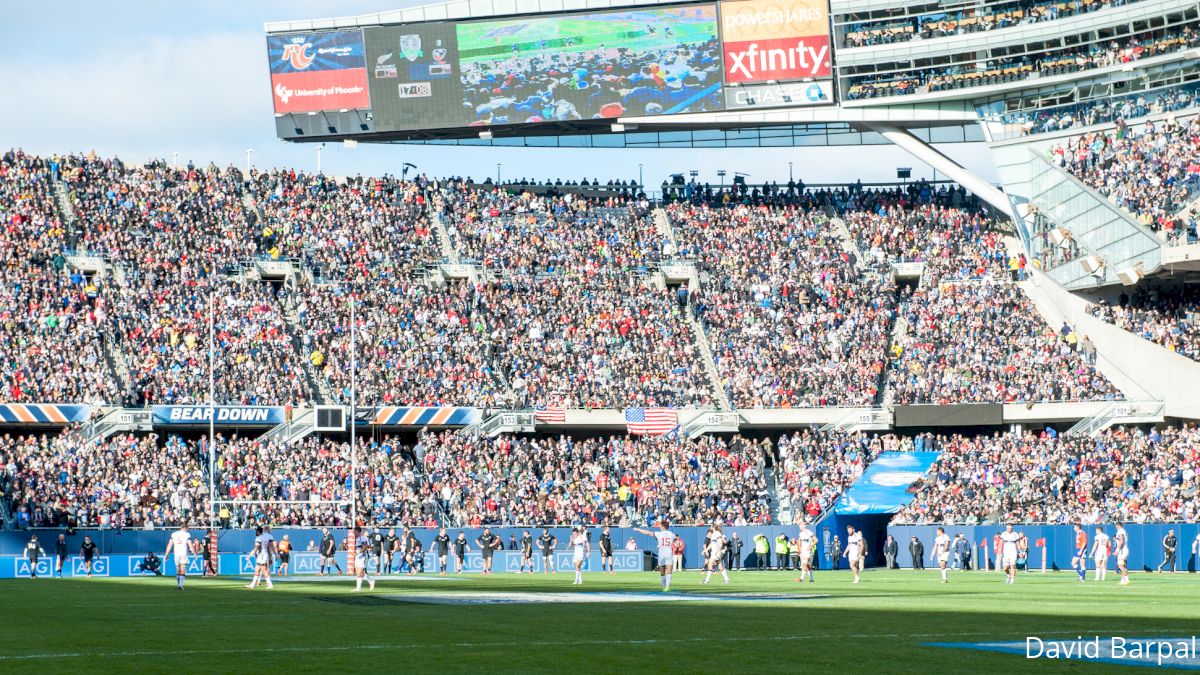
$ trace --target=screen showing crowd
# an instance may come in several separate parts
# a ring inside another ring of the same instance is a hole
[[[458,24],[457,31],[464,105],[472,126],[584,120],[717,110],[721,108],[722,67],[716,5],[688,6]]]

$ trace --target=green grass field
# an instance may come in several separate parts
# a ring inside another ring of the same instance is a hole
[[[570,574],[380,580],[374,592],[353,593],[351,579],[282,581],[272,590],[248,591],[238,579],[189,579],[186,592],[176,591],[173,578],[12,580],[0,582],[7,626],[0,633],[0,670],[40,672],[114,671],[265,672],[402,670],[501,672],[556,671],[802,671],[985,672],[1127,669],[1116,665],[1024,660],[1021,656],[928,646],[932,642],[1023,641],[1026,635],[1064,638],[1079,635],[1190,636],[1200,631],[1200,576],[1135,574],[1132,586],[1120,588],[1115,581],[1081,584],[1067,574],[1025,574],[1010,588],[994,573],[956,572],[948,585],[939,584],[936,571],[869,571],[861,584],[851,585],[848,572],[819,573],[817,583],[797,584],[789,572],[734,572],[733,583],[702,586],[700,572],[678,573],[671,593],[679,601],[659,601],[657,574],[586,575],[583,588],[572,587]],[[466,605],[413,603],[419,596],[466,598],[499,592],[535,593],[556,602]],[[777,600],[721,599],[749,593],[826,596]],[[625,602],[573,602],[572,597],[608,597],[618,591]]]
[[[673,47],[681,43],[705,42],[717,36],[717,26],[715,13],[709,21],[679,20],[671,10],[648,10],[636,13],[636,18],[626,19],[621,14],[603,15],[604,19],[543,18],[490,22],[463,23],[457,26],[457,37],[461,60],[464,64],[508,58],[512,44],[517,44],[520,54],[536,52],[555,53],[587,51],[602,46],[627,48],[636,53]],[[662,25],[670,25],[674,33],[668,37],[661,31],[651,35],[645,31],[649,21]],[[543,40],[551,43],[564,38],[572,38],[577,42],[570,46],[551,46],[543,50],[538,43]],[[507,27],[520,27],[512,32],[505,32]]]

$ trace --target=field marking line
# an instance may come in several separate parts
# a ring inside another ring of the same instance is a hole
[[[24,654],[0,654],[0,662],[37,660],[63,658],[115,658],[184,655],[337,652],[359,650],[388,650],[433,648],[442,649],[450,648],[471,649],[521,646],[530,647],[549,647],[678,644],[708,642],[778,642],[814,640],[933,638],[985,636],[1000,639],[1000,635],[993,632],[972,631],[945,633],[871,633],[771,636],[712,637],[614,640],[591,640],[479,642],[432,644],[428,642],[399,644],[264,647],[249,649],[197,649],[147,650],[112,652],[90,651]],[[1044,631],[1042,635],[1065,635],[1079,633],[1096,633],[1095,629],[1083,630]],[[1112,632],[1110,628],[1099,632]]]

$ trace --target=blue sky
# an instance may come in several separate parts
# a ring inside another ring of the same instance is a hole
[[[275,138],[263,26],[264,21],[329,17],[379,12],[423,3],[410,1],[344,0],[336,3],[307,0],[220,0],[191,3],[142,0],[114,3],[61,0],[54,2],[5,2],[0,35],[0,91],[4,92],[0,118],[0,148],[20,147],[41,154],[91,151],[137,161],[179,153],[180,161],[245,164],[245,149],[253,149],[253,164],[315,169],[316,151],[312,145],[289,145]],[[494,174],[496,162],[503,164],[503,177],[636,178],[638,163],[644,164],[647,184],[658,184],[665,175],[689,169],[701,170],[701,179],[715,182],[717,169],[750,173],[752,180],[787,180],[789,161],[794,162],[796,175],[810,183],[893,179],[896,166],[912,166],[916,177],[933,175],[929,167],[892,147],[842,148],[691,150],[613,150],[464,148],[359,145],[355,150],[329,143],[322,152],[322,169],[335,175],[395,172],[403,162],[412,162],[429,175]],[[954,158],[991,181],[996,175],[984,147],[958,144],[942,148]]]

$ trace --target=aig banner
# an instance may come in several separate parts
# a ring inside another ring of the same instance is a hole
[[[832,60],[829,17],[827,0],[739,0],[719,3],[726,83],[764,83],[770,80],[780,82],[806,79],[830,79]]]

